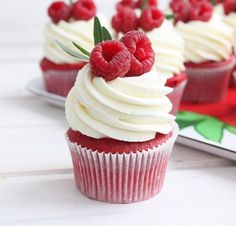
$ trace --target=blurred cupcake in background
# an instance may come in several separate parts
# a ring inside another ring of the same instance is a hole
[[[222,16],[223,21],[228,25],[234,30],[234,42],[235,58],[236,56],[236,0],[218,0],[217,3],[219,3],[215,5],[215,12]],[[231,85],[234,87],[236,87],[236,64],[234,70],[232,74]]]
[[[71,1],[68,4],[63,1],[56,1],[51,4],[48,9],[48,14],[52,21],[46,25],[45,30],[44,59],[43,57],[40,64],[45,84],[47,91],[62,96],[66,96],[74,84],[78,72],[86,63],[69,55],[62,50],[57,43],[57,41],[74,50],[78,49],[73,45],[72,41],[75,43],[79,43],[89,50],[93,49],[93,37],[91,36],[93,29],[93,19],[97,11],[95,3],[91,0],[78,0],[76,1]],[[104,17],[100,16],[104,23],[107,24]]]
[[[223,23],[221,19],[217,14],[213,13],[213,5],[207,0],[191,0],[187,1],[179,0],[171,0],[170,5],[175,17],[175,24],[176,28],[185,41],[185,63],[188,81],[183,98],[184,101],[191,102],[205,102],[218,101],[224,97],[228,87],[231,73],[235,63],[235,59],[233,53],[233,31],[230,27]]]
[[[116,14],[112,18],[112,26],[115,31],[118,38],[131,30],[137,30],[144,31],[148,36],[152,44],[152,47],[156,53],[155,66],[157,72],[157,76],[165,76],[167,79],[167,85],[175,89],[169,96],[173,104],[172,114],[176,115],[182,97],[183,91],[186,85],[187,81],[185,73],[184,60],[184,42],[181,36],[177,34],[173,26],[169,21],[165,19],[163,12],[158,9],[156,0],[150,0],[146,1],[141,0],[137,1],[131,0],[122,0],[117,3],[116,8]]]

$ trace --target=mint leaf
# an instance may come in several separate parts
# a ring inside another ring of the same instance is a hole
[[[175,18],[174,14],[166,14],[165,17],[167,20],[175,19]]]
[[[93,30],[94,36],[94,44],[96,45],[101,42],[103,41],[102,29],[101,24],[97,16],[96,18],[95,16],[94,21],[94,32]]]
[[[236,127],[231,126],[227,125],[226,124],[225,129],[226,129],[230,132],[234,134],[236,134]]]
[[[216,0],[211,0],[212,5],[214,6],[218,3],[217,2]]]
[[[203,120],[209,117],[210,116],[200,115],[202,114],[197,114],[192,112],[182,111],[183,112],[179,112],[177,116],[178,121],[179,120],[188,121],[196,121]]]
[[[110,40],[112,40],[111,34],[109,32],[105,27],[102,27],[102,33],[103,41]]]
[[[225,124],[217,119],[212,117],[210,117],[205,120],[194,125],[195,130],[204,137],[209,140],[212,141],[219,143],[221,142],[223,135],[224,126]]]
[[[72,42],[74,46],[78,49],[83,53],[89,57],[90,57],[90,53],[86,50],[80,46],[76,43]]]
[[[82,61],[89,61],[89,58],[76,52],[76,51],[70,49],[60,42],[58,41],[56,41],[57,43],[60,47],[62,49],[68,54],[72,56],[81,60]]]
[[[145,9],[148,3],[148,0],[143,0],[141,7],[142,10]]]

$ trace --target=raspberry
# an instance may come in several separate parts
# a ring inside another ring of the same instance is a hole
[[[200,1],[192,0],[192,9],[190,13],[190,20],[208,21],[211,17],[213,12],[213,8],[211,3],[207,2],[206,0],[204,1]]]
[[[114,41],[105,41],[100,43],[96,45],[91,54],[90,61],[91,69],[93,74],[97,76],[103,77],[105,80],[109,81],[117,78],[118,77],[124,77],[129,70],[130,68],[131,58],[131,54],[122,42],[113,40]]]
[[[157,7],[157,0],[148,0],[147,6],[148,5],[150,7]],[[139,8],[141,8],[144,0],[138,0],[137,4],[136,2],[136,7]]]
[[[155,59],[155,55],[153,50],[151,46],[151,42],[149,40],[147,36],[144,32],[136,31],[129,31],[121,40],[131,53],[131,62],[130,69],[126,76],[136,76],[141,75],[150,71],[154,63]]]
[[[135,4],[134,0],[123,0],[119,2],[119,4],[118,2],[116,6],[117,10],[122,10],[123,7],[135,8]]]
[[[48,14],[49,16],[56,25],[60,20],[63,20],[67,21],[69,19],[71,10],[70,7],[65,2],[61,1],[55,1],[57,2],[53,2],[48,9]]]
[[[121,9],[123,10],[118,10],[117,14],[112,17],[112,26],[115,30],[117,32],[121,32],[126,33],[132,30],[136,30],[138,27],[138,20],[136,15],[132,8],[125,7]]]
[[[75,2],[72,7],[72,17],[76,19],[77,20],[89,20],[95,16],[96,14],[96,6],[93,0],[79,0]]]
[[[225,0],[224,3],[224,11],[226,15],[227,15],[232,12],[236,12],[236,1],[234,0]]]
[[[173,0],[170,2],[170,6],[175,15],[175,22],[181,21],[186,22],[188,22],[190,20],[191,4],[189,2],[181,0]]]
[[[141,28],[142,28],[146,31],[150,31],[156,28],[160,27],[164,20],[164,16],[162,12],[159,9],[155,8],[147,8],[143,10],[141,16],[139,20],[139,24]]]

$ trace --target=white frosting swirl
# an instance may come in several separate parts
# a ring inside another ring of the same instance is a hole
[[[232,12],[227,15],[224,14],[223,4],[222,6],[222,4],[218,4],[215,8],[215,12],[219,14],[222,18],[224,23],[225,23],[229,26],[234,30],[234,45],[236,51],[236,12]]]
[[[46,58],[53,62],[57,64],[67,63],[71,64],[76,63],[80,60],[71,56],[64,52],[58,45],[55,41],[59,41],[71,49],[78,50],[73,46],[72,41],[79,44],[84,48],[89,51],[93,50],[94,45],[93,36],[93,23],[94,19],[87,21],[71,21],[67,22],[62,20],[57,24],[51,22],[46,25],[45,32],[45,36],[44,53]],[[98,16],[101,21],[101,23],[107,27],[109,27],[106,19],[101,15]]]
[[[134,142],[140,142],[154,139],[157,132],[167,134],[172,131],[175,117],[169,114],[172,107],[170,100],[165,96],[173,90],[165,86],[166,78],[162,76],[157,76],[156,71],[152,71],[141,76],[133,77],[118,78],[112,81],[107,82],[102,77],[95,77],[91,74],[89,65],[87,65],[79,72],[76,83],[68,95],[66,101],[66,117],[70,127],[75,131],[79,131],[83,134],[97,139],[107,137],[123,141]]]
[[[191,21],[187,23],[179,22],[177,23],[176,27],[179,32],[185,40],[185,56],[186,60],[195,63],[200,63],[206,61],[221,61],[226,59],[232,54],[233,40],[233,30],[221,21],[221,18],[216,14],[214,14],[210,21],[206,22],[198,21]]]
[[[150,39],[152,43],[152,46],[154,50],[156,55],[156,59],[155,66],[159,75],[165,75],[169,78],[173,77],[173,76],[178,74],[182,71],[185,70],[184,63],[184,42],[182,38],[175,30],[173,26],[169,21],[165,20],[161,26],[147,33],[147,34]]]

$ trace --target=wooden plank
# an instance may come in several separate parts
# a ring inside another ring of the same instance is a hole
[[[64,134],[66,130],[66,124],[62,121],[55,121],[55,123],[46,123],[41,126],[39,125],[26,126],[27,124],[18,127],[14,126],[0,129],[1,144],[0,157],[0,176],[40,175],[56,173],[65,173],[72,171],[72,164],[69,150],[64,137]],[[234,164],[234,162],[201,152],[175,144],[169,166],[169,169],[173,170],[180,169],[186,169],[232,165]],[[9,143],[9,138],[11,138],[14,142]]]
[[[20,62],[18,61],[14,63],[10,62],[1,62],[0,67],[1,65],[1,75],[4,76],[4,82],[0,82],[0,97],[1,99],[6,98],[11,98],[15,96],[16,100],[23,97],[29,96],[29,94],[26,90],[26,87],[27,83],[33,79],[37,78],[41,76],[41,72],[39,66],[39,59],[32,62],[31,63],[25,62]]]
[[[175,171],[169,171],[167,175],[165,186],[161,194],[148,201],[133,204],[123,205],[108,204],[91,200],[86,198],[77,191],[71,174],[67,175],[11,178],[7,178],[0,180],[0,225],[8,226],[12,225],[17,226],[57,225],[58,226],[70,225],[99,226],[121,225],[126,226],[144,226],[142,225],[154,226],[159,225],[174,226],[210,226],[208,225],[220,226],[224,225],[231,226],[235,226],[235,208],[236,198],[235,194],[236,172],[236,167],[231,167],[227,168]]]

